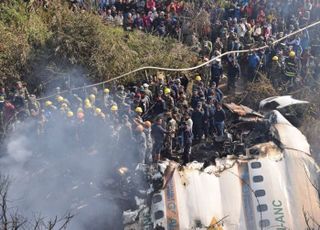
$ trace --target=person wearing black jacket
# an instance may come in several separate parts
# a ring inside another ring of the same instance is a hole
[[[221,104],[219,103],[217,103],[216,106],[216,110],[214,114],[214,122],[217,133],[217,136],[222,137],[224,136],[224,122],[226,118],[225,111],[223,109]]]
[[[183,163],[181,164],[186,165],[189,161],[190,163],[190,159],[191,151],[192,141],[193,137],[191,128],[184,122],[183,121],[181,129],[182,127],[183,144],[183,155],[182,160],[183,158]]]

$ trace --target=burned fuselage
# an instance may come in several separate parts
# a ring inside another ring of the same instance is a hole
[[[312,158],[309,145],[304,135],[290,123],[277,111],[272,111],[264,116],[253,111],[246,107],[227,103],[225,107],[232,118],[227,125],[228,134],[222,144],[214,141],[193,148],[193,162],[184,167],[173,161],[165,161],[145,171],[150,174],[151,191],[148,198],[141,202],[137,212],[133,218],[125,223],[125,229],[164,229],[173,230],[178,229],[251,229],[304,229],[316,227],[316,221],[320,219],[320,212],[318,190],[319,167]],[[130,212],[125,212],[124,216],[126,220],[130,219]]]

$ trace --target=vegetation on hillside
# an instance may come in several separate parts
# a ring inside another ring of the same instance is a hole
[[[60,74],[75,67],[81,67],[93,82],[106,80],[140,67],[149,65],[167,67],[188,67],[196,62],[195,56],[186,47],[172,39],[168,38],[163,39],[137,31],[133,32],[126,32],[121,28],[103,24],[100,16],[87,12],[72,12],[65,1],[57,1],[47,9],[41,7],[36,9],[28,10],[23,0],[18,0],[0,4],[0,79],[7,85],[21,78],[28,83],[30,89],[36,88],[39,84],[59,77]]]

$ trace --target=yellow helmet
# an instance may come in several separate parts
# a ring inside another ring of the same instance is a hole
[[[272,61],[278,61],[279,60],[278,56],[273,56],[272,59]]]
[[[110,92],[111,91],[107,88],[105,88],[104,91],[105,94],[109,94]]]
[[[90,94],[89,97],[90,101],[94,101],[96,97],[94,94]]]
[[[46,107],[48,107],[52,105],[52,102],[50,101],[46,101],[45,104]]]
[[[141,107],[137,107],[135,110],[136,113],[142,113],[143,111]]]
[[[100,108],[96,108],[95,110],[95,114],[99,115],[102,111]]]
[[[86,110],[87,109],[93,108],[92,107],[91,103],[86,103],[85,106]]]
[[[83,113],[84,112],[82,108],[80,106],[77,110],[77,113]]]
[[[164,90],[164,94],[170,94],[171,92],[170,88],[165,88]]]
[[[201,81],[201,76],[199,75],[198,74],[195,78],[196,81]]]
[[[64,100],[65,99],[61,96],[57,96],[57,98],[56,98],[58,102],[63,102]]]
[[[61,109],[62,108],[66,109],[68,106],[66,103],[62,103],[61,105]]]
[[[73,112],[72,111],[68,111],[67,113],[67,117],[70,118],[74,116]]]
[[[290,51],[289,53],[289,57],[295,57],[295,52],[294,51]]]
[[[89,104],[90,102],[90,101],[87,97],[84,101],[84,104]]]
[[[112,105],[111,110],[112,111],[117,111],[118,110],[118,106],[116,105]]]

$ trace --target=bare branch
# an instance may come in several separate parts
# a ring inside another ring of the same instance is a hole
[[[66,229],[68,224],[69,224],[71,220],[71,219],[75,216],[70,213],[67,213],[64,218],[63,218],[60,220],[58,221],[63,223],[62,224],[60,228],[57,230],[64,230]]]

